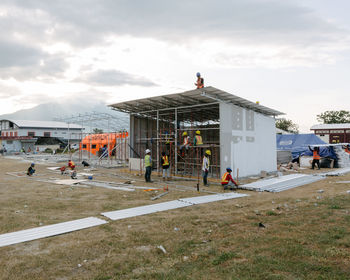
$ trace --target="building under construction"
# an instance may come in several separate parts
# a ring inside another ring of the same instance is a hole
[[[210,177],[218,178],[225,172],[226,167],[230,167],[241,176],[255,175],[263,171],[271,172],[276,171],[276,142],[275,117],[284,113],[266,107],[212,87],[207,87],[184,92],[130,101],[109,105],[115,110],[130,113],[130,162],[134,169],[143,169],[142,162],[146,149],[151,149],[154,166],[157,170],[161,170],[160,160],[162,151],[169,155],[172,174],[186,174],[192,176],[200,176],[203,153],[207,150],[211,150],[210,165]],[[188,149],[183,148],[183,133],[187,132],[192,142],[198,129],[201,133],[204,145],[196,146],[191,145]]]

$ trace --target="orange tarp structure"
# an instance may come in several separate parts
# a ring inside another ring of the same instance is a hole
[[[97,155],[98,151],[104,147],[108,148],[108,142],[109,144],[109,151],[113,151],[111,150],[117,145],[115,144],[119,142],[118,139],[125,138],[129,137],[128,136],[128,132],[124,132],[120,133],[112,133],[94,134],[86,136],[82,141],[80,145],[80,150],[85,150],[90,152],[95,155]]]

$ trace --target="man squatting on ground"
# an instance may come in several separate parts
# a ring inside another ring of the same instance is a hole
[[[227,190],[228,186],[230,190],[233,190],[235,186],[236,189],[238,186],[237,182],[235,182],[231,175],[232,169],[229,167],[227,167],[226,170],[227,172],[224,173],[221,180],[221,184],[224,188],[224,190]]]
[[[169,166],[170,168],[169,160],[168,156],[164,153],[166,152],[162,152],[161,163],[163,171],[163,172],[162,176],[164,181],[167,179],[168,181],[170,178],[170,170]]]
[[[28,176],[32,176],[35,172],[34,166],[36,165],[34,164],[33,162],[29,168],[28,167],[27,174]]]
[[[144,161],[145,163],[145,170],[146,168],[145,175],[145,181],[148,182],[152,182],[151,180],[152,164],[152,159],[150,155],[152,150],[146,149],[145,153],[146,153]]]

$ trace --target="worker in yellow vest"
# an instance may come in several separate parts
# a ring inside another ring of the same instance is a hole
[[[170,179],[170,168],[169,157],[164,153],[166,152],[162,152],[161,163],[163,172],[162,175],[164,181]]]
[[[207,179],[209,171],[210,163],[209,155],[210,157],[211,155],[211,151],[207,149],[204,155],[202,165],[202,169],[203,185],[205,186],[209,186]]]
[[[152,182],[151,180],[152,164],[152,159],[150,153],[151,155],[151,150],[147,149],[146,148],[145,155],[146,153],[144,161],[145,165],[145,170],[146,168],[145,175],[145,181],[148,182]]]
[[[202,136],[199,134],[201,134],[199,130],[198,131],[197,129],[196,134],[194,138],[194,142],[193,145],[196,146],[198,146],[203,145]]]
[[[227,166],[226,171],[223,175],[221,179],[221,184],[224,188],[225,191],[229,186],[230,190],[233,190],[235,186],[237,189],[238,185],[237,182],[235,182],[231,175],[232,170],[229,166],[228,168]]]

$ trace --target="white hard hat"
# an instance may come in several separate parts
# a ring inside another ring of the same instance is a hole
[[[145,154],[146,152],[146,154],[151,152],[151,150],[150,149],[146,149]]]

